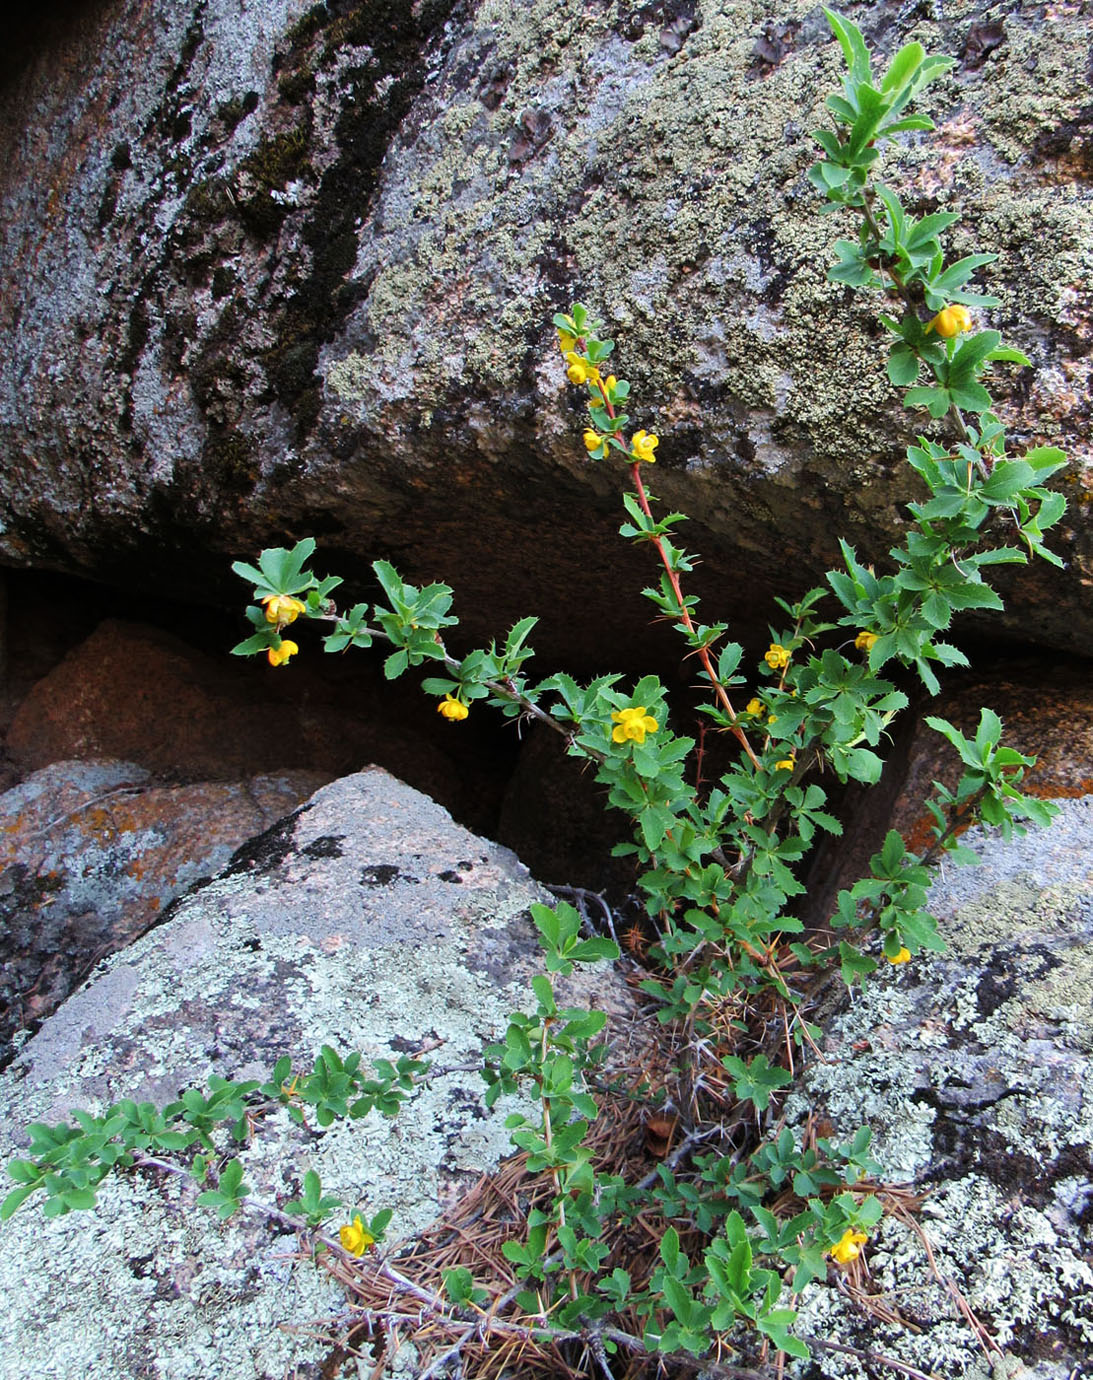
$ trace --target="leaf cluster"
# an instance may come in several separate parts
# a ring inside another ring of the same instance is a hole
[[[189,1088],[161,1109],[151,1102],[122,1099],[99,1115],[75,1108],[68,1121],[52,1125],[36,1123],[28,1127],[29,1155],[8,1162],[7,1173],[17,1184],[0,1205],[0,1220],[7,1220],[37,1190],[45,1191],[44,1212],[50,1217],[96,1206],[96,1188],[112,1170],[132,1169],[150,1159],[202,1147],[192,1161],[191,1174],[202,1183],[218,1153],[213,1136],[224,1128],[235,1143],[247,1143],[258,1120],[278,1104],[286,1107],[292,1119],[304,1123],[306,1106],[313,1107],[319,1126],[328,1127],[337,1116],[363,1117],[375,1109],[389,1117],[395,1115],[428,1065],[404,1055],[395,1062],[377,1059],[371,1078],[362,1071],[359,1052],[342,1058],[330,1045],[324,1045],[310,1074],[293,1076],[290,1056],[279,1059],[268,1082],[231,1080],[210,1074],[205,1089]],[[217,1186],[199,1196],[198,1202],[215,1208],[222,1219],[231,1215],[250,1191],[242,1182],[242,1165],[235,1159],[220,1170]]]

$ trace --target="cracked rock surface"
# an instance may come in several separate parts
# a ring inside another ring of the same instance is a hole
[[[946,869],[929,898],[950,951],[878,975],[866,992],[826,1024],[822,1059],[811,1066],[803,1091],[845,1133],[866,1122],[875,1130],[875,1152],[889,1179],[927,1195],[920,1217],[941,1271],[955,1283],[1005,1356],[1002,1373],[1065,1380],[1093,1353],[1093,877],[1093,796],[1061,801],[1061,815],[1051,827],[1006,844],[975,831],[965,837],[982,859],[979,868]],[[931,1275],[924,1248],[911,1230],[888,1217],[867,1252],[873,1286],[918,1332],[870,1324],[836,1290],[813,1284],[803,1297],[802,1331],[863,1344],[945,1377],[992,1374],[944,1286]],[[865,1375],[852,1359],[818,1355],[808,1375]]]
[[[549,317],[576,296],[593,304],[620,340],[620,369],[634,381],[635,424],[661,434],[656,492],[695,520],[685,539],[705,557],[694,584],[744,629],[764,633],[770,591],[793,596],[836,558],[840,533],[868,560],[886,558],[912,489],[900,457],[923,418],[904,412],[887,381],[876,310],[824,278],[843,219],[823,216],[805,175],[840,62],[819,7],[806,0],[668,0],[565,8],[552,0],[359,0],[307,7],[302,0],[107,0],[78,10],[0,94],[0,314],[8,345],[0,359],[0,560],[143,584],[197,601],[238,600],[228,560],[309,531],[348,575],[378,555],[397,560],[409,578],[444,578],[457,587],[471,637],[489,637],[518,615],[541,614],[537,650],[577,665],[600,663],[608,636],[620,658],[662,650],[669,636],[617,590],[649,579],[642,552],[617,551],[619,473],[584,460],[579,402],[564,386]],[[915,214],[958,207],[965,215],[950,250],[997,249],[981,285],[1003,299],[995,321],[1035,368],[999,367],[995,394],[1016,446],[1057,439],[1071,454],[1069,519],[1055,541],[1068,569],[1004,572],[1010,633],[1043,645],[1093,651],[1090,406],[1093,209],[1087,7],[1069,3],[1007,6],[1003,18],[974,0],[927,8],[886,1],[848,8],[882,59],[912,37],[958,61],[929,99],[938,134],[912,137],[884,171]]]
[[[102,965],[24,1047],[0,1080],[0,1160],[21,1152],[27,1123],[61,1118],[73,1105],[98,1110],[123,1096],[164,1102],[213,1073],[235,1078],[266,1077],[283,1053],[308,1069],[323,1042],[374,1060],[428,1047],[435,1066],[459,1068],[423,1084],[396,1118],[337,1122],[323,1134],[296,1127],[281,1110],[266,1118],[241,1158],[256,1196],[278,1204],[298,1195],[308,1168],[353,1211],[395,1210],[389,1237],[398,1240],[423,1227],[509,1149],[503,1121],[513,1102],[486,1113],[477,1069],[481,1048],[503,1033],[509,1011],[527,1003],[538,950],[526,909],[543,895],[513,854],[456,826],[443,809],[378,769],[334,781],[288,818],[238,852],[229,871],[184,900],[169,921]],[[67,1380],[86,1373],[100,1380],[316,1380],[330,1348],[305,1333],[338,1312],[345,1302],[325,1274],[306,1261],[294,1263],[295,1237],[244,1211],[221,1227],[212,1212],[193,1206],[198,1186],[172,1178],[162,1186],[133,1176],[105,1181],[96,1211],[47,1220],[28,1203],[0,1230],[0,1344],[5,1380]],[[622,980],[603,968],[574,984],[566,999],[612,1011],[630,1010]]]

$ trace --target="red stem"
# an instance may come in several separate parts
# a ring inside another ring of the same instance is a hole
[[[689,633],[694,633],[694,625],[686,606],[677,573],[673,570],[661,538],[655,535],[652,540],[660,556],[677,602],[681,621]],[[735,719],[735,712],[724,688],[717,678],[708,649],[705,645],[697,650],[700,661],[714,688],[716,696],[727,714]],[[631,466],[631,476],[643,511],[647,517],[654,520],[640,473],[640,461],[635,460]],[[742,729],[734,723],[730,730],[740,743],[753,765],[759,770],[760,763]]]

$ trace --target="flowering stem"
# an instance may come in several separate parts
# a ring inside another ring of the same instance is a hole
[[[653,536],[652,540],[659,554],[677,602],[680,619],[689,633],[694,633],[694,625],[686,606],[677,573],[672,567],[660,536]],[[707,647],[703,646],[698,649],[699,659],[726,713],[735,720],[736,715],[725,690],[717,677]],[[635,460],[631,466],[631,475],[641,507],[648,518],[653,517],[640,472],[640,462]],[[730,730],[740,743],[755,768],[760,769],[760,763],[742,729],[734,723]]]
[[[901,277],[881,253],[880,246],[882,236],[869,203],[870,192],[863,191],[861,209],[867,227],[873,238],[876,256],[881,262],[881,271],[887,273],[897,294],[903,301],[908,310],[917,316],[918,312],[918,305],[913,295]],[[971,438],[963,415],[955,403],[951,403],[949,413],[953,418],[963,441],[968,444]]]
[[[340,1242],[312,1226],[305,1219],[286,1213],[273,1205],[254,1198],[249,1195],[241,1200],[242,1205],[251,1211],[280,1222],[307,1236],[313,1241],[323,1245],[350,1259],[355,1258],[342,1247]],[[139,1152],[133,1152],[133,1167],[159,1170],[192,1182],[194,1177],[189,1168]]]
[[[486,679],[480,682],[492,693],[502,699],[517,703],[528,716],[537,720],[569,740],[572,736],[571,730],[520,692],[512,683]],[[461,676],[463,665],[461,661],[451,656],[438,637],[443,655],[441,659],[445,667],[456,676]],[[398,645],[395,640],[381,628],[368,626],[365,630],[372,637],[394,646]],[[312,621],[338,623],[341,615],[335,610],[329,613],[309,615]],[[608,760],[607,755],[582,744],[582,752],[602,764]]]

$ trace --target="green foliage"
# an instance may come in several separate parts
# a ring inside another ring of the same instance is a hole
[[[315,1170],[307,1170],[304,1176],[302,1198],[288,1201],[285,1205],[285,1211],[304,1218],[310,1227],[319,1227],[342,1202],[340,1198],[322,1194],[320,1175]]]
[[[217,1188],[204,1191],[197,1196],[196,1202],[200,1205],[214,1208],[221,1220],[227,1220],[241,1207],[244,1199],[250,1195],[252,1190],[243,1180],[243,1167],[239,1159],[231,1159],[219,1173]]]
[[[1054,807],[1019,790],[1032,759],[1003,744],[1001,719],[985,708],[973,739],[938,715],[925,720],[953,746],[963,771],[955,787],[933,783],[933,844],[918,854],[891,830],[861,878],[838,894],[830,923],[836,941],[805,934],[797,910],[803,863],[821,835],[841,833],[823,782],[877,783],[893,719],[907,707],[909,675],[936,696],[939,669],[968,663],[947,635],[960,614],[1002,609],[991,568],[1038,558],[1060,564],[1043,542],[1066,505],[1045,483],[1066,463],[1062,451],[1044,445],[1011,456],[988,389],[993,365],[1030,366],[993,328],[975,329],[970,312],[998,302],[969,284],[996,256],[976,252],[947,264],[943,240],[960,218],[950,210],[914,217],[876,173],[886,142],[934,125],[910,103],[953,64],[908,42],[879,77],[858,27],[825,10],[848,70],[827,105],[835,127],[814,132],[823,155],[807,174],[831,213],[852,217],[853,229],[836,243],[831,281],[884,296],[888,378],[932,423],[906,456],[918,490],[904,535],[880,572],[843,540],[840,565],[794,603],[780,600],[768,648],[750,655],[722,622],[704,622],[681,580],[698,562],[676,539],[684,514],[656,512],[642,474],[659,444],[655,433],[629,430],[630,382],[600,370],[616,349],[582,303],[553,317],[569,380],[586,395],[590,460],[624,459],[630,469],[620,536],[651,551],[660,570],[643,595],[674,630],[708,697],[698,710],[741,751],[716,781],[696,785],[695,739],[675,733],[661,680],[604,675],[582,685],[563,671],[536,682],[527,672],[534,618],[522,618],[501,641],[454,656],[443,637],[457,625],[447,584],[410,585],[388,561],[373,563],[378,599],[339,610],[331,596],[341,580],[311,574],[312,539],[232,567],[253,587],[252,634],[232,650],[283,664],[296,646],[281,635],[296,619],[323,625],[327,652],[384,645],[389,680],[424,667],[423,689],[454,724],[481,704],[561,733],[570,754],[590,764],[609,804],[629,817],[633,839],[615,851],[633,857],[650,927],[657,935],[642,988],[673,1033],[690,1111],[712,1136],[726,1104],[707,1105],[710,1081],[731,1089],[731,1138],[658,1168],[653,1188],[631,1185],[596,1162],[592,1136],[607,1068],[604,1012],[560,1006],[556,978],[620,953],[614,941],[588,933],[572,905],[531,907],[547,970],[531,980],[534,1010],[512,1012],[503,1040],[484,1051],[485,1104],[516,1094],[532,1100],[506,1117],[512,1143],[552,1187],[502,1253],[521,1281],[515,1303],[544,1322],[534,1337],[569,1328],[611,1350],[602,1319],[628,1326],[631,1348],[705,1359],[735,1345],[743,1331],[797,1359],[809,1352],[794,1330],[793,1296],[833,1266],[852,1263],[882,1215],[867,1127],[847,1140],[800,1141],[779,1117],[779,1098],[793,1080],[776,1043],[747,1026],[748,1011],[778,1012],[787,1051],[820,1035],[803,1014],[799,975],[864,985],[879,968],[945,949],[927,902],[933,861],[975,862],[958,835],[977,822],[1010,834],[1050,821]],[[201,1146],[190,1171],[201,1183],[221,1167],[198,1199],[226,1219],[249,1197],[242,1164],[214,1142],[225,1127],[241,1143],[265,1108],[282,1104],[298,1122],[395,1113],[426,1066],[406,1058],[362,1072],[360,1058],[323,1046],[309,1074],[294,1075],[286,1056],[263,1086],[215,1078],[162,1109],[127,1101],[56,1127],[31,1126],[29,1156],[8,1165],[15,1186],[0,1207],[4,1219],[40,1188],[50,1216],[92,1206],[104,1175]],[[657,1262],[641,1284],[617,1259],[617,1232],[661,1219]],[[310,1169],[286,1211],[314,1230],[340,1205]],[[445,1270],[442,1302],[466,1319],[493,1301],[466,1267]],[[345,1229],[382,1241],[389,1210]],[[943,418],[955,439],[936,439]]]
[[[647,910],[659,933],[642,989],[690,1039],[710,1039],[719,1005],[771,998],[793,1009],[795,1039],[816,1038],[797,1006],[790,975],[795,968],[836,972],[848,986],[867,982],[881,962],[900,964],[945,947],[926,905],[932,860],[975,861],[957,834],[981,821],[1009,833],[1050,820],[1052,807],[1018,789],[1031,760],[1002,744],[999,716],[985,709],[973,741],[939,717],[926,719],[958,752],[964,773],[955,789],[934,783],[934,845],[920,856],[892,830],[862,878],[839,894],[831,920],[837,943],[799,940],[800,865],[820,834],[841,832],[827,805],[824,776],[871,785],[880,780],[890,725],[909,700],[886,669],[910,671],[932,695],[940,691],[937,669],[968,664],[946,635],[960,613],[1002,609],[988,576],[994,566],[1054,557],[1042,542],[1066,506],[1044,483],[1066,460],[1051,446],[1011,457],[986,384],[992,365],[1029,365],[994,329],[974,329],[969,310],[997,303],[968,284],[996,256],[974,253],[947,264],[942,241],[960,218],[951,211],[912,216],[876,173],[884,144],[906,131],[934,128],[910,102],[953,64],[908,42],[878,78],[857,26],[827,11],[847,66],[840,93],[827,100],[836,128],[815,132],[823,155],[808,174],[831,211],[854,217],[854,236],[837,241],[830,280],[887,297],[888,375],[907,403],[954,424],[954,444],[922,436],[906,456],[926,495],[909,504],[907,533],[879,572],[842,541],[842,564],[794,604],[778,601],[784,619],[754,670],[723,622],[704,623],[681,582],[697,559],[675,540],[682,513],[657,514],[641,473],[659,440],[645,429],[628,436],[630,383],[599,370],[615,349],[582,303],[553,317],[569,380],[587,395],[586,449],[592,461],[623,455],[631,470],[621,537],[653,551],[661,573],[643,595],[676,631],[710,693],[700,711],[742,748],[738,760],[715,782],[699,789],[688,771],[696,743],[671,728],[665,688],[651,675],[626,689],[615,674],[581,685],[562,671],[536,683],[526,675],[532,619],[521,620],[503,643],[455,657],[441,635],[455,623],[448,586],[412,587],[383,561],[373,567],[385,598],[372,609],[315,607],[299,545],[238,569],[255,583],[255,598],[308,591],[307,617],[333,622],[327,650],[386,641],[389,678],[429,660],[443,667],[422,685],[453,721],[481,700],[510,717],[529,716],[563,733],[570,754],[590,762],[610,804],[632,820],[634,840],[615,851],[634,856]],[[878,1198],[853,1187],[875,1170],[864,1127],[847,1145],[800,1146],[784,1126],[744,1156],[696,1155],[682,1176],[662,1168],[653,1197],[666,1220],[657,1267],[642,1290],[610,1256],[608,1222],[636,1211],[625,1185],[595,1167],[587,1139],[599,1108],[589,1080],[602,1063],[603,1013],[559,1009],[550,975],[532,980],[536,1011],[513,1013],[503,1042],[486,1050],[486,1104],[523,1090],[539,1101],[539,1117],[513,1111],[506,1123],[531,1172],[549,1174],[556,1190],[550,1207],[530,1212],[525,1239],[505,1242],[504,1255],[531,1286],[520,1299],[529,1310],[552,1309],[560,1327],[630,1307],[642,1321],[646,1349],[706,1356],[719,1336],[746,1325],[793,1357],[807,1356],[782,1299],[781,1271],[792,1268],[794,1291],[825,1273],[828,1253],[850,1261],[882,1212]],[[581,933],[580,915],[565,904],[532,907],[549,975],[616,954],[613,942]],[[746,1058],[730,1047],[717,1056],[737,1103],[770,1120],[792,1074],[761,1048]],[[318,1119],[346,1111],[348,1069],[326,1068]],[[467,1272],[448,1272],[448,1299],[462,1306],[476,1297]],[[673,1220],[705,1234],[708,1245],[689,1260]]]
[[[306,1123],[305,1105],[313,1107],[319,1126],[328,1127],[336,1116],[362,1117],[374,1109],[393,1117],[428,1065],[408,1057],[376,1061],[373,1078],[361,1072],[361,1055],[354,1053],[342,1059],[332,1047],[324,1045],[311,1074],[292,1076],[292,1059],[284,1055],[275,1065],[270,1082],[234,1081],[210,1074],[205,1091],[191,1087],[160,1110],[152,1103],[123,1099],[98,1116],[77,1108],[70,1121],[55,1125],[35,1124],[29,1127],[29,1156],[9,1163],[7,1172],[17,1185],[0,1204],[0,1220],[7,1220],[30,1195],[41,1189],[46,1195],[42,1210],[50,1217],[96,1206],[96,1188],[113,1169],[158,1168],[164,1155],[177,1155],[199,1144],[205,1152],[194,1157],[190,1173],[203,1183],[217,1157],[216,1134],[226,1128],[233,1142],[247,1142],[257,1121],[275,1106],[284,1105],[295,1120]],[[215,1188],[204,1191],[196,1201],[216,1209],[222,1220],[232,1215],[251,1191],[242,1181],[243,1167],[235,1158],[220,1169]],[[315,1227],[339,1201],[322,1197],[317,1175],[307,1174],[300,1215]]]

